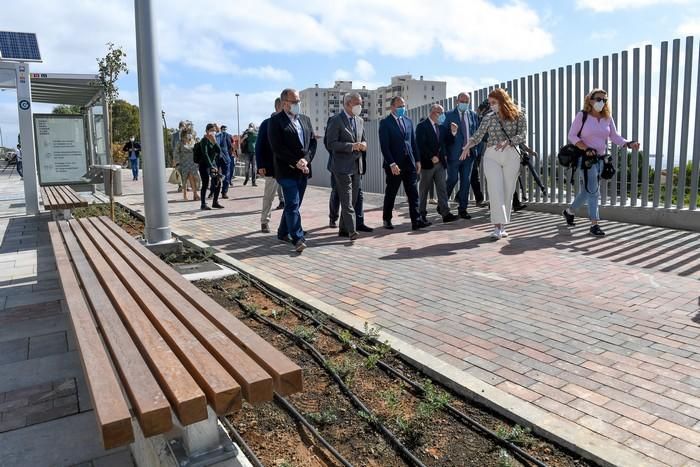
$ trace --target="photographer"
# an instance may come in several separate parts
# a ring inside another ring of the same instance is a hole
[[[602,158],[607,152],[608,140],[619,146],[635,149],[639,149],[639,143],[632,141],[628,141],[618,134],[611,113],[606,91],[601,89],[594,89],[585,97],[583,111],[577,114],[568,133],[569,141],[581,150],[582,154],[577,164],[584,176],[582,188],[570,206],[562,214],[566,220],[568,226],[574,226],[575,210],[586,202],[591,223],[590,232],[592,236],[601,237],[605,235],[598,224],[599,218],[598,202],[599,196],[599,180],[602,167]]]
[[[199,172],[202,180],[202,184],[200,196],[201,200],[201,210],[212,210],[206,203],[206,191],[211,179],[210,191],[213,193],[213,199],[212,208],[224,208],[218,202],[223,177],[219,172],[217,164],[217,160],[220,155],[221,150],[216,141],[216,124],[209,123],[206,127],[205,136],[200,140],[201,158],[199,162]]]

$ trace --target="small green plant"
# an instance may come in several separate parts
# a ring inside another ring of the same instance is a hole
[[[499,450],[498,462],[498,466],[501,467],[513,467],[514,465],[511,457],[508,452],[504,449]]]
[[[351,384],[354,378],[356,372],[358,368],[358,363],[347,357],[344,357],[338,361],[328,360],[327,365],[328,369],[334,372],[347,384]]]
[[[239,288],[230,293],[230,298],[235,301],[238,300],[243,301],[248,299],[249,298],[249,294],[247,290],[243,288]]]
[[[372,344],[372,341],[377,340],[380,335],[380,328],[370,327],[366,321],[364,324],[364,330],[363,341],[368,344]]]
[[[417,410],[420,417],[425,418],[431,418],[435,412],[443,409],[450,401],[450,397],[448,393],[438,388],[430,381],[426,380],[423,385],[424,393],[424,398],[419,404]]]
[[[381,355],[373,353],[371,353],[365,358],[364,363],[364,365],[366,369],[371,369],[369,370],[376,368],[378,363],[381,359]]]
[[[516,425],[510,428],[504,425],[499,425],[495,431],[498,437],[517,445],[527,447],[531,445],[534,441],[532,437],[530,428],[524,428],[518,425]]]
[[[287,308],[283,308],[281,309],[275,309],[271,310],[270,314],[273,319],[280,320],[284,318],[289,313]]]
[[[381,392],[380,396],[385,403],[386,403],[387,407],[392,414],[395,414],[399,407],[400,401],[400,397],[401,393],[399,389],[388,389]]]
[[[313,423],[318,426],[322,426],[331,425],[338,421],[338,417],[336,413],[331,409],[325,409],[320,412],[316,412],[307,414],[306,418]]]
[[[283,460],[282,462],[278,464],[278,467],[294,467],[294,465],[291,461]]]
[[[326,324],[328,320],[328,316],[324,313],[321,312],[317,310],[311,310],[310,314],[318,323],[322,324]]]
[[[426,426],[423,419],[417,416],[410,419],[408,419],[403,416],[398,416],[395,421],[403,441],[409,449],[414,449],[422,444]]]
[[[345,329],[339,333],[339,338],[344,348],[348,349],[350,348],[354,348],[355,344],[353,335],[349,330]]]
[[[376,425],[380,423],[380,422],[379,418],[375,415],[374,414],[370,414],[364,411],[358,411],[358,416],[371,425]]]
[[[311,343],[315,341],[317,337],[317,329],[309,326],[298,325],[294,328],[293,332],[295,336],[306,341]]]

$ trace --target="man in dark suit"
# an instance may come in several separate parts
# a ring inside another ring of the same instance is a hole
[[[357,203],[359,195],[361,175],[363,171],[363,153],[366,153],[367,147],[364,131],[364,121],[360,116],[362,109],[362,98],[359,93],[352,92],[345,95],[343,99],[343,110],[330,119],[326,132],[326,141],[327,147],[330,151],[329,166],[333,176],[341,208],[341,219],[339,229],[339,235],[348,237],[354,241],[358,236],[354,207]]]
[[[433,104],[430,109],[429,117],[416,126],[416,139],[421,166],[421,173],[419,189],[421,219],[427,223],[427,197],[431,187],[435,186],[438,202],[438,211],[445,222],[455,221],[458,217],[450,213],[446,188],[446,177],[445,173],[446,159],[446,152],[445,145],[453,143],[454,137],[448,129],[441,125],[445,119],[443,107],[438,104]]]
[[[280,204],[284,204],[281,188],[274,177],[274,169],[273,154],[268,137],[268,127],[270,119],[268,118],[260,124],[257,143],[255,147],[255,154],[259,175],[265,178],[265,184],[261,214],[261,231],[264,233],[270,233],[269,223],[271,218],[271,213],[272,205],[276,191],[280,200]],[[281,99],[279,97],[275,99],[274,105],[275,111],[272,116],[281,111],[282,107]]]
[[[268,130],[268,137],[273,153],[275,177],[283,190],[285,203],[282,219],[277,234],[279,240],[286,241],[290,238],[297,252],[301,253],[307,247],[301,223],[300,209],[307,183],[307,179],[311,173],[311,163],[315,155],[317,144],[311,121],[307,116],[300,114],[300,99],[299,94],[296,90],[288,88],[282,91],[281,96],[283,110],[270,118]]]
[[[416,139],[412,121],[405,116],[406,106],[404,99],[399,96],[391,98],[391,114],[380,121],[379,130],[379,137],[381,150],[384,160],[384,167],[386,174],[386,187],[383,210],[384,227],[388,229],[395,228],[391,222],[396,195],[402,183],[408,199],[409,211],[413,230],[418,230],[431,224],[422,220],[419,214],[417,183],[417,176],[420,171],[420,161],[416,159],[417,155]]]
[[[447,144],[447,193],[450,198],[458,180],[460,185],[458,195],[459,205],[458,212],[460,217],[466,219],[472,218],[467,211],[471,172],[474,162],[478,157],[480,148],[472,147],[470,157],[460,160],[462,149],[467,143],[471,135],[475,133],[479,126],[480,121],[476,113],[469,109],[470,98],[467,93],[463,92],[458,95],[458,103],[456,108],[446,114],[446,119],[443,125],[454,137],[452,144]]]

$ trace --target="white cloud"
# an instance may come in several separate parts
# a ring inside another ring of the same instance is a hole
[[[353,71],[342,69],[335,70],[333,77],[334,80],[353,81],[353,87],[358,89],[364,86],[371,90],[387,84],[373,81],[372,80],[376,74],[374,67],[371,63],[364,59],[360,59],[356,61]],[[333,86],[329,83],[329,87]]]
[[[594,41],[609,41],[616,38],[618,35],[617,31],[613,30],[602,30],[598,31],[593,31],[590,35],[590,39]]]
[[[700,17],[693,18],[689,18],[679,25],[677,29],[677,33],[682,36],[700,35]]]
[[[359,59],[356,63],[355,69],[357,76],[360,80],[369,80],[373,78],[375,74],[375,70],[373,65],[368,61],[363,59]]]
[[[611,12],[621,10],[626,10],[636,8],[640,8],[658,5],[679,4],[687,4],[691,2],[691,0],[577,0],[577,7],[580,9],[587,9],[592,10],[595,12]]]

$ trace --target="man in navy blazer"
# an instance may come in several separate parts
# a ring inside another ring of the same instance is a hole
[[[417,176],[421,169],[412,121],[405,116],[406,106],[404,99],[399,96],[391,98],[391,114],[380,121],[379,130],[379,140],[384,161],[383,165],[386,173],[386,188],[383,209],[384,228],[394,229],[392,222],[393,210],[396,196],[402,183],[408,200],[410,217],[413,231],[430,225],[430,223],[422,220],[419,214],[417,183]]]
[[[315,155],[317,143],[312,124],[308,116],[300,114],[300,99],[298,91],[289,88],[282,91],[281,98],[283,110],[270,118],[268,126],[268,138],[273,153],[274,171],[276,179],[283,190],[285,203],[283,214],[277,234],[278,238],[283,241],[291,240],[297,252],[301,253],[307,247],[299,211],[307,185],[307,178],[311,176],[311,163]]]
[[[447,113],[444,125],[454,137],[452,144],[447,144],[447,192],[449,199],[458,181],[460,185],[458,195],[459,203],[458,212],[460,217],[466,219],[472,218],[467,211],[471,172],[473,165],[479,154],[480,148],[476,146],[470,150],[470,156],[460,161],[461,150],[467,143],[471,135],[475,133],[479,126],[480,121],[476,113],[469,109],[470,97],[465,91],[458,95],[458,104],[455,109]]]

